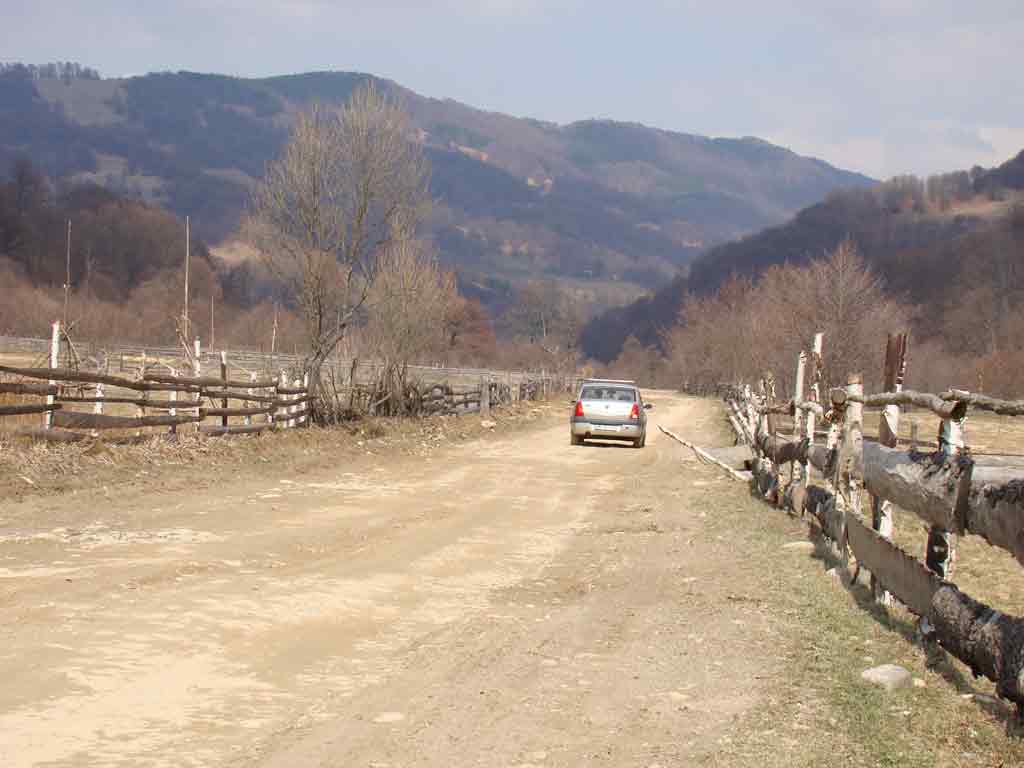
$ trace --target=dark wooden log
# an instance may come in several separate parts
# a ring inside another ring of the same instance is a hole
[[[59,388],[48,384],[24,383],[0,382],[0,393],[23,395],[53,396],[58,394]]]
[[[806,453],[806,461],[827,477],[831,476],[835,470],[835,464],[838,458],[838,452],[821,445],[808,445]]]
[[[864,459],[863,465],[864,485],[871,494],[890,501],[897,506],[915,514],[925,521],[944,530],[961,533],[974,462],[966,456],[948,457],[941,453],[928,454],[902,451],[866,441],[863,445]]]
[[[86,404],[90,403],[129,404],[141,407],[161,410],[195,408],[202,407],[202,400],[182,400],[174,401],[162,399],[158,400],[143,398],[121,397],[69,396],[58,396],[57,401],[63,403],[69,403]]]
[[[71,370],[59,368],[24,368],[0,365],[0,371],[30,378],[88,383],[99,383],[139,391],[146,391],[146,383],[119,377]]]
[[[757,436],[757,447],[761,455],[771,459],[777,467],[787,463],[805,460],[809,444],[807,440],[789,441],[779,437],[759,432]]]
[[[218,389],[204,389],[201,391],[203,396],[211,399],[224,398],[231,400],[275,404],[279,402],[279,398],[273,395],[257,395]]]
[[[57,403],[52,404],[38,404],[5,406],[0,406],[0,417],[5,416],[14,416],[36,414],[58,411],[62,406]]]
[[[196,387],[225,388],[270,388],[275,386],[276,382],[272,379],[259,379],[254,382],[238,380],[225,380],[219,377],[180,377],[164,374],[148,374],[143,377],[145,382],[151,382],[167,384],[181,384]]]
[[[277,394],[282,395],[304,395],[307,393],[307,389],[303,387],[298,388],[290,387],[292,388],[278,386],[276,389]],[[295,403],[299,401],[291,401]]]
[[[816,519],[825,535],[834,541],[838,542],[842,540],[845,526],[842,513],[836,509],[834,494],[819,486],[811,485],[806,488],[806,494],[804,504],[804,511]]]
[[[951,583],[942,582],[934,595],[928,616],[935,632],[935,637],[942,647],[969,666],[975,675],[982,675],[995,682],[998,695],[1024,706],[1024,619],[1005,615],[963,593]]]
[[[274,407],[263,407],[261,408],[208,408],[204,410],[207,416],[214,417],[219,416],[223,418],[234,416],[246,416],[263,415],[273,413],[275,409]],[[222,423],[222,426],[228,426]]]
[[[52,418],[54,426],[72,429],[93,429],[97,430],[112,429],[134,429],[146,427],[171,426],[201,422],[206,416],[201,410],[198,416],[194,415],[122,417],[94,414],[57,411]]]

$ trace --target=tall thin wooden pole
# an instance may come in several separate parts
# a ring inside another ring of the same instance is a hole
[[[52,369],[59,368],[59,362],[61,326],[61,321],[55,321],[52,325],[52,329],[49,362],[49,367]],[[53,423],[53,411],[49,410],[45,412],[44,421],[44,429],[51,430]],[[46,398],[46,402],[48,406],[53,406],[57,400],[52,394],[48,394]],[[57,387],[57,381],[51,378],[48,383],[52,387]]]
[[[902,392],[906,362],[907,334],[888,334],[884,374],[884,392]],[[873,528],[884,538],[891,541],[894,529],[893,506],[891,501],[872,496],[872,518]],[[884,408],[879,425],[879,444],[892,448],[897,447],[900,410],[899,405],[891,405]],[[890,595],[872,573],[871,585],[876,600],[883,605],[890,605],[892,601]]]
[[[811,366],[811,401],[821,403],[821,360],[823,349],[823,333],[816,333],[813,340]],[[815,439],[816,417],[814,411],[808,411],[806,415],[805,428],[805,436],[812,445]],[[811,480],[812,467],[809,463],[804,467],[805,481],[806,485],[810,486]]]
[[[72,224],[71,219],[68,219],[67,224],[66,270],[66,280],[64,286],[63,326],[66,333],[69,296],[69,292],[71,280],[71,244]]]
[[[189,325],[189,282],[190,260],[190,220],[188,215],[186,215],[185,230],[185,263],[184,286],[183,334],[185,339],[190,338]]]

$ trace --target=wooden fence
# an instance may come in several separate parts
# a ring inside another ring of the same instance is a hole
[[[737,441],[750,447],[750,466],[757,491],[780,506],[813,519],[836,546],[844,565],[852,552],[857,567],[870,571],[875,599],[889,605],[894,597],[919,617],[923,638],[936,642],[971,668],[996,683],[998,695],[1024,706],[1024,619],[1006,615],[964,594],[951,581],[957,536],[975,535],[1008,552],[1024,565],[1024,456],[975,455],[965,443],[965,425],[970,409],[1017,417],[1024,416],[1024,402],[1005,401],[954,389],[939,395],[905,391],[902,387],[906,356],[906,335],[890,336],[887,348],[884,394],[864,395],[861,374],[851,374],[845,387],[821,393],[820,362],[823,339],[819,333],[811,350],[799,356],[794,394],[786,401],[777,398],[770,375],[753,386],[730,386],[724,394]],[[923,409],[941,419],[936,448],[921,446],[914,435],[909,449],[900,447],[897,438],[901,405]],[[924,563],[892,543],[894,506],[918,517],[929,526]],[[878,440],[866,438],[862,429],[864,408],[882,409]],[[781,414],[793,417],[793,431],[781,436],[774,422]]]
[[[259,433],[308,425],[312,407],[307,378],[281,369],[276,376],[251,370],[251,356],[240,365],[225,351],[215,357],[202,354],[198,340],[193,354],[151,356],[152,349],[140,351],[139,357],[117,353],[117,374],[110,372],[112,356],[86,357],[71,351],[58,323],[54,323],[46,365],[0,365],[0,395],[15,396],[13,404],[0,404],[0,418],[41,415],[40,426],[20,426],[15,433],[50,441],[69,442],[93,439],[103,432],[118,442],[148,439],[154,427],[175,435],[181,430],[212,436]],[[412,389],[413,413],[428,415],[435,414],[487,413],[492,405],[544,397],[556,386],[551,377],[532,378],[489,372],[476,379],[476,387],[443,382]],[[355,412],[375,413],[374,390],[361,385],[356,377],[357,364],[352,364],[346,394]],[[477,371],[457,370],[463,382]],[[211,360],[217,361],[212,375],[208,373]]]

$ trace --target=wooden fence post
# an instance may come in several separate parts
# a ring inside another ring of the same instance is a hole
[[[884,392],[898,392],[902,391],[906,360],[907,334],[888,334],[884,374]],[[872,496],[872,525],[882,538],[892,540],[894,527],[893,512],[893,505],[891,501]],[[892,448],[897,448],[900,411],[900,407],[896,404],[885,406],[881,416],[879,427],[879,444]],[[892,597],[872,572],[871,580],[872,592],[879,603],[887,606],[892,604]]]
[[[102,399],[104,396],[104,385],[101,383],[96,383],[94,390],[94,394],[98,401],[94,404],[93,411],[95,415],[102,415],[103,411],[103,404]],[[93,437],[97,437],[99,434],[98,430],[93,429],[91,433]]]
[[[177,401],[177,397],[178,393],[177,390],[171,390],[168,395],[169,399],[172,403]],[[177,436],[177,424],[172,424],[169,428],[169,434]],[[171,407],[168,412],[168,415],[173,417],[177,415],[177,408]],[[170,372],[172,376],[178,376],[176,369],[170,368]]]
[[[794,386],[793,403],[803,401],[804,391],[805,374],[807,359],[806,351],[801,351],[799,355],[796,376]],[[803,410],[793,408],[793,423],[792,438],[794,442],[801,439]],[[804,480],[803,464],[799,462],[790,462],[790,487]]]
[[[244,423],[247,427],[252,425],[252,418],[249,414],[244,417]],[[256,378],[256,372],[251,372],[249,377],[251,382],[255,382]],[[254,395],[254,388],[250,386],[247,390],[247,395]]]
[[[479,409],[481,417],[487,418],[490,413],[490,383],[487,376],[483,376],[480,380],[480,398]]]
[[[813,341],[811,363],[812,367],[811,402],[821,403],[821,385],[822,363],[823,333],[816,333]],[[816,417],[814,411],[807,411],[805,419],[805,435],[809,445],[813,445],[815,439]],[[803,467],[803,472],[805,485],[809,486],[812,478],[812,467],[809,462]]]
[[[146,375],[147,359],[145,350],[143,350],[140,362],[140,366],[138,378],[139,382],[143,381]],[[141,405],[136,405],[136,416],[142,419],[145,415],[145,408]],[[136,430],[136,437],[140,437],[142,434],[142,429],[140,428]]]
[[[226,410],[229,406],[229,400],[226,395],[228,388],[228,373],[227,356],[226,351],[222,350],[220,354],[220,372],[226,396],[222,398],[222,408]],[[229,424],[229,418],[226,414],[221,416],[221,425],[225,430]]]
[[[928,532],[926,554],[926,565],[941,578],[946,579],[952,575],[956,554],[956,533],[933,525]],[[964,430],[966,419],[965,415],[960,418],[949,417],[943,420],[939,432],[939,451],[947,457],[953,458],[962,454],[965,449]]]
[[[199,337],[196,337],[194,341],[193,375],[198,379],[201,375],[202,368],[201,361],[201,342]],[[195,428],[197,436],[202,434],[201,424],[197,421]],[[200,408],[195,408],[195,415],[197,419],[200,414]]]
[[[847,516],[853,515],[860,518],[862,512],[860,491],[863,486],[863,405],[852,400],[851,396],[863,397],[863,374],[856,373],[848,376],[846,388],[846,401],[843,422],[839,485],[841,492],[836,496],[837,503],[842,503],[842,531],[839,545],[843,561],[848,563]]]
[[[59,368],[60,341],[61,327],[60,321],[54,321],[52,328],[49,362],[49,368],[54,369]],[[44,413],[44,429],[48,430],[52,428],[53,420],[53,411],[51,407]],[[53,406],[57,400],[53,394],[47,394],[46,399],[47,406]],[[51,379],[47,383],[52,387],[57,385],[56,380]]]

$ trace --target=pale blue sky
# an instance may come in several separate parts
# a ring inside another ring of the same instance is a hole
[[[392,79],[424,95],[453,98],[477,107],[563,123],[596,116],[638,122],[673,130],[723,136],[756,135],[844,167],[883,177],[905,172],[925,173],[998,163],[1024,149],[1024,0],[787,0],[780,2],[665,0],[463,0],[354,2],[350,0],[96,0],[87,2],[0,0],[0,61],[76,60],[111,76],[180,69],[252,76],[330,69],[364,71]]]

